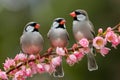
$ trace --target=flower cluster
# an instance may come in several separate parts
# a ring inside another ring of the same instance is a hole
[[[103,30],[100,28],[98,31],[98,36],[96,36],[93,40],[93,45],[97,50],[100,54],[101,53],[102,56],[104,56],[109,53],[109,52],[111,49],[105,46],[109,43],[113,44],[112,45],[112,47],[116,48],[120,43],[120,34],[119,36],[116,32],[115,34],[115,30],[114,32],[111,27],[108,27],[106,31],[104,33]]]
[[[58,47],[50,53],[46,53],[42,55],[29,55],[22,53],[17,54],[14,59],[8,58],[5,60],[4,67],[4,71],[0,70],[0,80],[9,80],[7,79],[12,78],[12,80],[24,80],[28,77],[32,77],[34,74],[41,73],[47,73],[51,74],[56,71],[56,67],[60,65],[63,57],[66,59],[66,63],[72,66],[80,61],[81,61],[84,56],[85,55],[91,51],[90,47],[88,46],[92,45],[95,49],[98,52],[103,56],[107,55],[111,49],[107,47],[108,42],[109,43],[111,43],[111,46],[115,48],[120,44],[120,35],[115,32],[115,30],[116,28],[118,32],[120,32],[120,28],[119,27],[113,28],[108,27],[107,30],[103,31],[103,30],[101,27],[98,31],[98,35],[91,41],[85,38],[82,38],[78,43],[78,45],[76,49],[71,48],[67,49],[68,51],[60,47]]]

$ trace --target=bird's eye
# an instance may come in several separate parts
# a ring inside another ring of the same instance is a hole
[[[32,32],[34,29],[35,28],[31,26],[27,26],[26,29],[27,32]]]

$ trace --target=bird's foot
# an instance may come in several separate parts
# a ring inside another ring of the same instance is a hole
[[[74,52],[77,48],[79,46],[77,45],[79,44],[74,43],[76,44],[73,44],[72,48]]]
[[[49,53],[51,53],[53,50],[53,48],[51,47],[46,51]]]
[[[65,53],[68,53],[68,49],[65,47],[64,46]]]

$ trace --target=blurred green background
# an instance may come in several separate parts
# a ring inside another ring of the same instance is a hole
[[[39,30],[40,32],[43,36],[45,41],[44,50],[45,51],[49,46],[48,40],[46,35],[52,23],[54,18],[58,17],[62,17],[66,19],[67,23],[66,22],[67,29],[70,35],[70,43],[68,47],[71,47],[72,45],[75,41],[73,37],[71,27],[72,29],[72,19],[69,15],[70,12],[77,9],[83,9],[87,11],[89,15],[90,20],[91,20],[95,27],[97,33],[97,29],[101,27],[105,29],[109,26],[113,27],[114,26],[120,22],[120,0],[0,0],[0,68],[2,68],[4,60],[8,57],[13,58],[20,50],[19,39],[22,34],[23,29],[26,23],[30,21],[34,21],[39,22],[41,26]],[[120,80],[120,47],[116,48],[118,49],[112,49],[110,53],[105,57],[103,57],[99,54],[97,54],[96,59],[99,66],[99,68],[97,71],[89,72],[87,69],[87,60],[85,56],[82,61],[77,64],[73,65],[75,66],[70,67],[65,63],[65,59],[63,64],[65,73],[65,77],[59,80]],[[48,74],[38,74],[30,78],[27,79],[29,80],[57,80]]]

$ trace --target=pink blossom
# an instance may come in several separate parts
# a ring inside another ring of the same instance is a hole
[[[104,47],[106,45],[106,41],[107,40],[103,39],[103,37],[98,36],[94,38],[93,41],[93,45],[96,49],[100,49]]]
[[[106,47],[104,47],[100,49],[100,52],[102,56],[104,56],[108,54],[111,49]]]
[[[37,63],[37,70],[40,74],[41,73],[45,72],[44,65],[43,63],[39,63],[38,65]]]
[[[107,28],[107,32],[112,31],[112,29],[113,28],[109,27]]]
[[[27,59],[27,55],[22,53],[18,54],[17,54],[14,59],[16,61],[26,61]]]
[[[52,73],[55,71],[55,67],[57,67],[52,64],[45,64],[44,66],[45,72],[47,72],[51,74]]]
[[[29,59],[32,60],[36,58],[35,55],[31,54],[30,56],[29,54]]]
[[[53,57],[51,61],[52,65],[57,66],[59,66],[62,60],[60,56],[58,56],[54,58]]]
[[[117,35],[112,31],[110,31],[106,33],[105,38],[108,42],[114,42],[117,37]]]
[[[25,78],[25,72],[21,70],[19,71],[17,71],[14,76],[13,80],[25,80],[26,76]]]
[[[43,57],[39,59],[40,62],[44,62],[45,61],[45,57]]]
[[[8,80],[7,76],[5,72],[0,70],[0,80]]]
[[[27,68],[25,72],[26,76],[28,77],[32,76],[32,72],[31,68]]]
[[[118,39],[120,45],[120,36],[118,36]]]
[[[16,65],[14,60],[12,59],[7,58],[7,60],[5,60],[4,67],[5,70],[9,70],[10,68],[15,66]]]
[[[98,31],[99,34],[102,34],[103,33],[103,29],[101,28],[99,28]]]
[[[84,53],[80,51],[78,52],[79,51],[75,51],[73,54],[76,56],[77,60],[78,61],[79,61],[84,57]]]
[[[68,56],[66,60],[67,63],[72,66],[73,65],[77,62],[77,57],[73,54],[72,54]]]
[[[37,64],[33,62],[30,62],[29,64],[30,68],[31,66],[32,74],[36,74],[37,72],[37,68],[38,70],[37,65]]]
[[[116,48],[116,46],[120,44],[120,43],[118,38],[116,38],[112,43],[112,47]]]
[[[65,56],[65,52],[63,48],[57,47],[56,49],[56,53],[61,56]]]
[[[25,71],[26,70],[26,66],[24,65],[22,65],[21,68],[22,71]]]
[[[80,51],[84,54],[85,54],[90,52],[90,48],[89,47],[83,48],[79,49],[79,51]]]
[[[44,68],[46,72],[49,72],[50,70],[50,64],[44,64]]]
[[[110,31],[106,33],[105,38],[108,42],[112,42],[112,46],[115,47],[120,43],[119,38],[113,31]]]
[[[54,72],[55,72],[55,70],[56,66],[52,64],[50,64],[49,74],[50,72],[50,74]]]
[[[89,41],[85,38],[84,38],[80,40],[79,43],[82,47],[88,47],[89,45]]]

